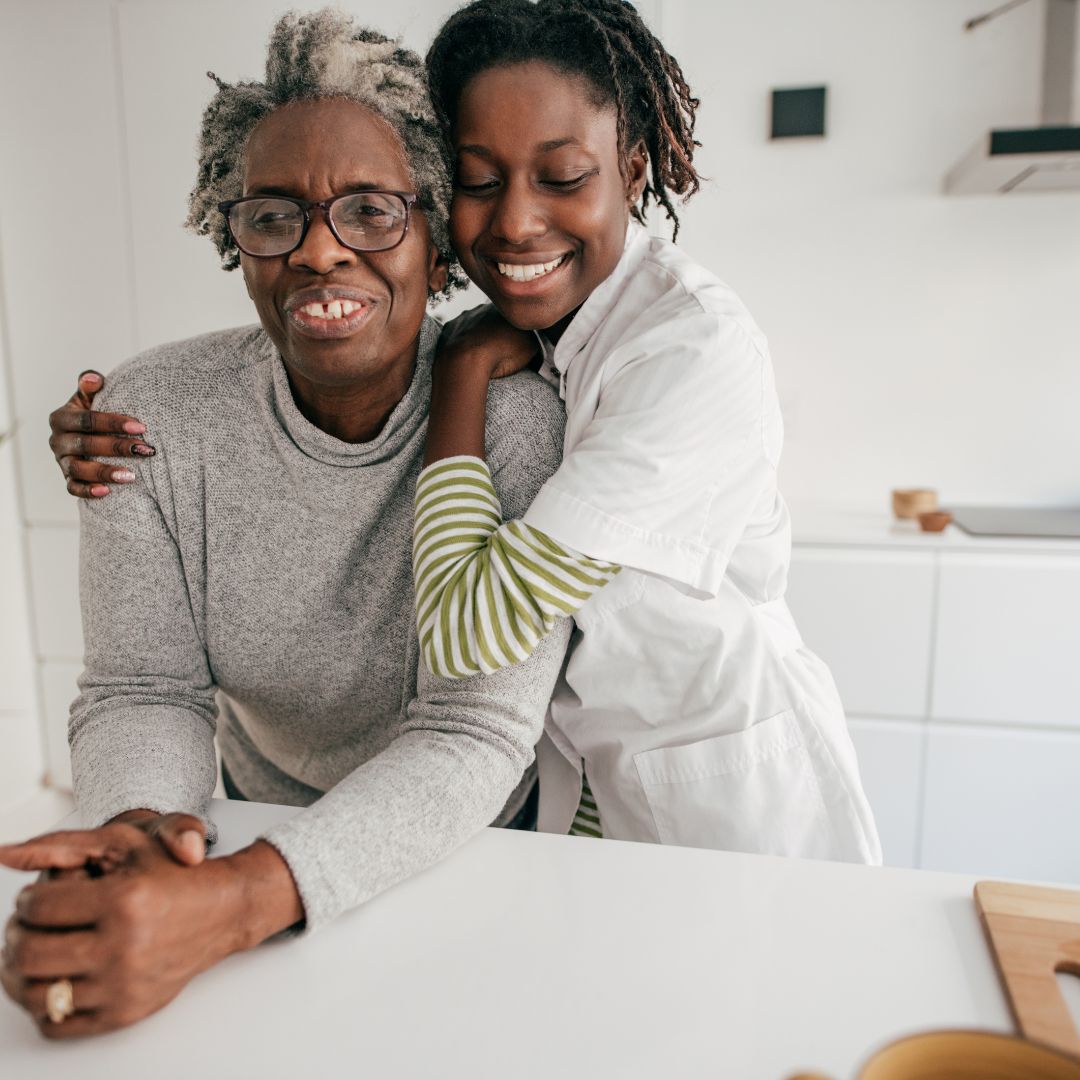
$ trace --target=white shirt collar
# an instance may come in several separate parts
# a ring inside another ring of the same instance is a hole
[[[635,271],[647,252],[650,238],[645,228],[631,218],[628,224],[622,256],[611,274],[591,293],[572,320],[553,350],[538,332],[545,359],[559,374],[564,374],[573,358],[581,351],[617,302],[627,277]]]

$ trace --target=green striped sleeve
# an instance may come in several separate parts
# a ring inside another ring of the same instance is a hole
[[[559,618],[573,614],[621,569],[616,565],[591,559],[516,520],[505,523],[487,464],[479,458],[461,456],[442,460],[425,468],[418,478],[415,501],[413,560],[417,621],[422,655],[431,672],[446,678],[462,678],[482,672],[490,673],[526,659]]]

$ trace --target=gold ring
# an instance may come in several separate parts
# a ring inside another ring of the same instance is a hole
[[[61,1023],[75,1012],[73,998],[73,985],[69,979],[65,978],[52,982],[47,989],[45,1002],[48,1019],[55,1024]]]

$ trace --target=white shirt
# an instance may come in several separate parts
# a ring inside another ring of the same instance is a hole
[[[623,565],[623,572],[583,606],[538,752],[541,830],[566,833],[579,802],[583,763],[598,805],[605,837],[878,863],[880,848],[838,695],[826,666],[804,647],[783,599],[790,556],[790,517],[775,484],[783,430],[766,340],[734,292],[675,247],[631,223],[621,261],[583,305],[553,350],[547,345],[545,367],[558,383],[568,411],[563,461],[525,514],[525,523],[586,555]]]

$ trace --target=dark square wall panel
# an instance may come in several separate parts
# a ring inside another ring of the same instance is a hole
[[[826,86],[778,89],[772,91],[772,108],[771,139],[783,138],[811,136],[823,136],[825,132]]]

